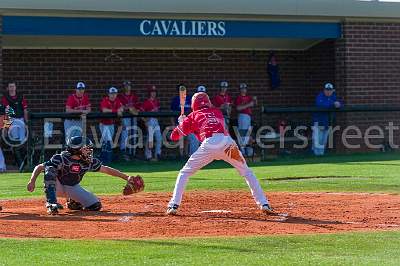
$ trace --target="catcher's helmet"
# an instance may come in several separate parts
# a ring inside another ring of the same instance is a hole
[[[87,161],[88,163],[92,162],[93,156],[93,144],[91,140],[85,137],[78,136],[72,137],[67,141],[67,143],[66,150],[72,155],[76,155],[80,156],[82,160]]]
[[[191,107],[194,112],[203,108],[211,107],[212,105],[208,95],[204,92],[197,92],[199,93],[195,93],[192,98],[192,102]]]

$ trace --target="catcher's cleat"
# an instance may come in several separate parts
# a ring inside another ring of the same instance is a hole
[[[57,215],[59,209],[63,209],[63,206],[57,203],[48,203],[47,201],[46,205],[47,213],[50,215]]]
[[[166,214],[169,215],[176,215],[179,207],[179,205],[174,204],[171,208],[171,206],[167,208]]]
[[[67,201],[66,205],[68,209],[73,210],[83,210],[83,205],[80,203],[71,199],[70,197]]]
[[[266,214],[273,214],[275,213],[272,207],[268,204],[265,204],[261,206],[261,210]]]

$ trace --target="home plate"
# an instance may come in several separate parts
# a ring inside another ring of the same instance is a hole
[[[201,211],[201,213],[231,213],[231,211],[225,210],[209,210],[205,211]]]

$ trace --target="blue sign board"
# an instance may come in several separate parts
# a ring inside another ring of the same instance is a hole
[[[190,38],[300,38],[305,39],[338,38],[341,36],[341,23],[292,22],[245,21],[217,20],[185,20],[163,19],[128,19],[106,18],[50,17],[22,16],[3,16],[3,35],[41,35],[50,36],[54,35],[63,36],[113,36],[136,37],[140,36],[147,37],[167,37]]]

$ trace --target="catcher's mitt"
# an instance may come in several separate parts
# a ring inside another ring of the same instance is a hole
[[[137,175],[139,176],[129,176],[126,184],[123,190],[123,195],[129,195],[135,193],[137,193],[144,190],[144,182],[141,176]]]

